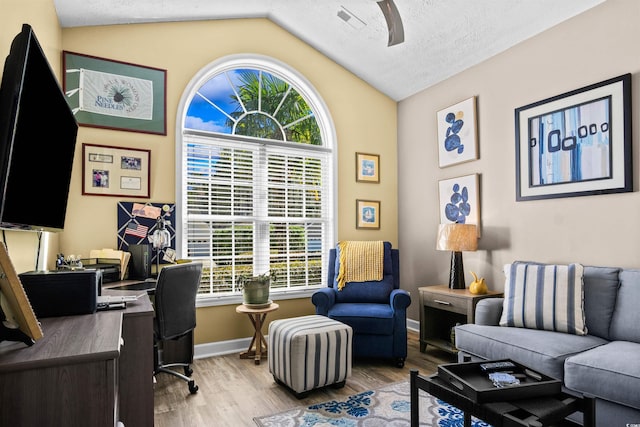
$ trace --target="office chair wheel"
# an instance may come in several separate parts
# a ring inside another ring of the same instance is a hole
[[[184,369],[184,374],[190,378],[193,373],[193,369],[188,366],[185,366]]]
[[[191,394],[195,394],[198,390],[200,388],[196,385],[194,380],[190,380],[188,383],[188,387]]]
[[[396,360],[396,367],[401,368],[403,368],[405,363],[405,360],[401,358]]]

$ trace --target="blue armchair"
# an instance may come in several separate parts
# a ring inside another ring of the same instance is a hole
[[[407,353],[406,308],[410,305],[411,299],[408,292],[399,288],[399,249],[392,249],[390,242],[384,242],[384,256],[383,277],[381,281],[346,283],[342,290],[338,290],[337,279],[340,260],[339,249],[330,249],[327,286],[315,292],[312,296],[312,302],[316,308],[316,314],[323,315],[351,326],[353,330],[353,357],[364,357],[392,358],[398,367],[403,368]]]

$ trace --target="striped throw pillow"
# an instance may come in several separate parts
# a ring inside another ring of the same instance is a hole
[[[506,276],[503,309],[499,325],[564,332],[579,335],[587,334],[584,311],[583,284],[583,268],[582,264],[554,265],[525,262],[516,262],[504,266],[504,272]]]

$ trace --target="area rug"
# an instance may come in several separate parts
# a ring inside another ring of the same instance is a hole
[[[409,381],[389,385],[379,389],[362,392],[351,396],[342,401],[332,401],[301,407],[271,415],[254,418],[255,423],[261,427],[327,427],[331,426],[348,427],[397,427],[410,425],[410,388]],[[420,390],[419,418],[421,426],[446,427],[461,427],[465,424],[462,411]],[[472,427],[490,427],[490,425],[478,419],[472,418]]]

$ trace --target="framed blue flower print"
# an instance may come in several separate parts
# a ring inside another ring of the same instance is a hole
[[[480,214],[479,181],[479,174],[468,175],[439,181],[439,198],[440,220],[440,224],[454,223],[475,224],[478,231],[478,236],[480,236]]]

